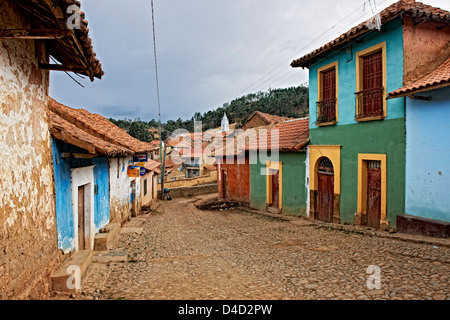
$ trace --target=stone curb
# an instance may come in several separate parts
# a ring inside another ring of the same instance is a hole
[[[313,226],[313,227],[331,230],[347,232],[355,234],[359,234],[365,236],[376,236],[376,237],[392,239],[416,243],[450,248],[450,240],[416,235],[405,234],[397,233],[391,234],[387,232],[370,230],[365,227],[361,226],[328,223],[307,219],[308,218],[289,215],[277,214],[266,212],[256,209],[246,207],[246,208],[241,207],[241,210],[247,212],[267,216],[282,221],[289,222],[302,220],[306,222],[300,226]]]

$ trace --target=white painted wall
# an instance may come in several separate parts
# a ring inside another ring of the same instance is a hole
[[[94,218],[94,177],[93,168],[96,166],[90,166],[75,169],[71,169],[72,183],[72,202],[74,222],[75,238],[74,236],[75,245],[74,247],[80,250],[78,240],[78,218],[80,214],[85,214],[84,220],[85,222],[85,236],[86,250],[93,250],[94,246],[95,229]],[[78,212],[78,187],[85,186],[85,213]]]

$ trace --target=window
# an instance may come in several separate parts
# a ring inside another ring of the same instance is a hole
[[[318,91],[317,114],[317,125],[326,125],[335,124],[337,121],[337,102],[338,92],[337,88],[338,82],[337,72],[338,66],[337,62],[335,62],[323,67],[318,70]]]
[[[144,196],[146,196],[148,192],[147,179],[144,179]]]
[[[386,101],[385,97],[386,83],[386,74],[385,43],[381,44],[358,53],[357,56],[357,92],[355,93],[356,97],[356,118],[358,121],[384,119],[386,113]]]

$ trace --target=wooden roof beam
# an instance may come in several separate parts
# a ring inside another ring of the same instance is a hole
[[[39,69],[46,70],[59,71],[76,72],[74,73],[84,74],[87,72],[86,71],[78,66],[65,65],[53,64],[40,63],[39,65]]]
[[[56,39],[60,39],[65,37],[71,33],[67,30],[53,29],[0,29],[0,39],[31,39],[35,40]]]

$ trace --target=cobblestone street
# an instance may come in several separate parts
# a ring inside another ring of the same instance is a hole
[[[135,218],[123,227],[135,232],[121,234],[111,250],[128,251],[128,262],[94,263],[80,293],[72,295],[72,299],[266,299],[450,299],[449,275],[450,271],[450,248],[402,241],[388,238],[374,237],[324,228],[305,219],[294,218],[289,221],[237,209],[225,211],[200,211],[193,204],[199,198],[191,198],[162,202],[156,213]],[[371,290],[367,289],[367,270],[370,265],[377,265],[381,270],[381,290]],[[67,295],[58,292],[53,299],[67,299]]]

